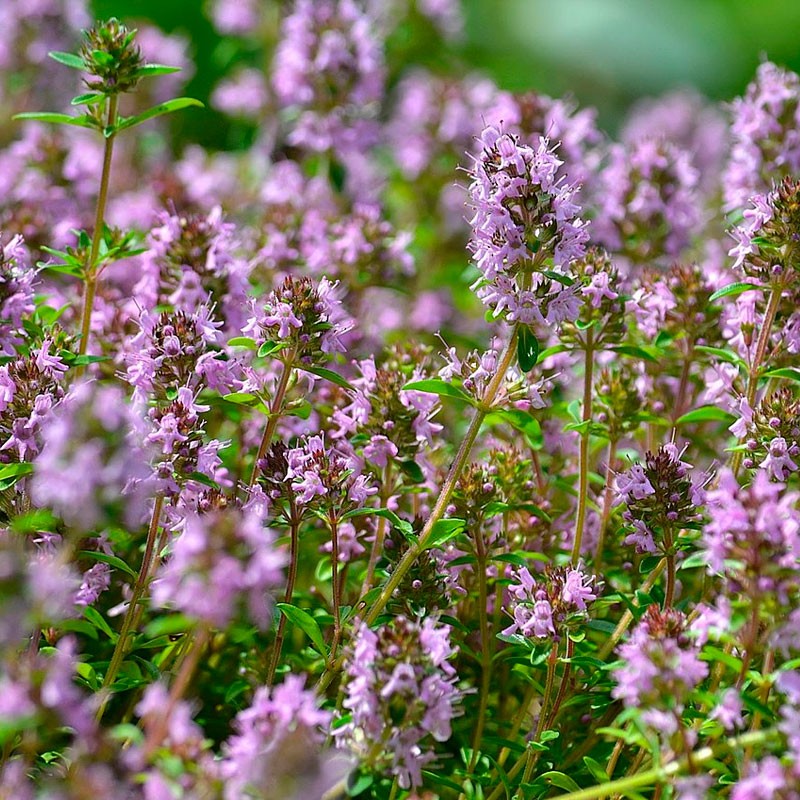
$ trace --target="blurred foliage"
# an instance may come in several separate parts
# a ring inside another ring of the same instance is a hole
[[[466,18],[466,40],[459,46],[465,63],[490,75],[501,87],[516,90],[534,89],[555,96],[570,93],[582,104],[598,108],[601,125],[612,133],[627,108],[638,99],[682,87],[694,87],[711,99],[728,100],[741,93],[763,57],[800,72],[800,2],[793,0],[672,0],[487,0],[462,0]],[[198,71],[188,87],[188,94],[206,100],[221,75],[242,55],[236,45],[217,36],[206,16],[203,0],[94,0],[93,8],[98,18],[114,15],[129,21],[149,19],[167,32],[181,33],[190,39]],[[236,129],[211,110],[205,116],[191,115],[178,122],[178,137],[208,146],[234,148],[247,145],[248,131]],[[444,56],[423,42],[399,39],[392,54],[396,69],[405,61],[421,62],[440,70],[453,69]],[[280,2],[263,1],[275,8],[275,26],[265,34],[267,39],[276,36]],[[253,52],[245,54],[251,63],[266,62],[268,54]]]

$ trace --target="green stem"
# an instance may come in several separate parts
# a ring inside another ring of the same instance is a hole
[[[332,563],[332,597],[334,624],[333,640],[331,645],[330,658],[331,662],[335,661],[336,653],[341,636],[341,589],[339,577],[339,553],[338,530],[338,520],[334,517],[330,517],[328,522],[331,535],[332,547],[331,555]]]
[[[554,725],[561,705],[566,695],[571,673],[571,660],[574,654],[574,644],[573,640],[568,638],[566,649],[564,669],[560,683],[559,689],[546,723],[546,728],[549,729]]]
[[[616,646],[634,619],[632,612],[630,610],[626,610],[616,628],[604,645],[598,652],[597,657],[601,660],[605,660]],[[662,558],[653,569],[641,588],[644,593],[648,593],[666,567],[666,558]]]
[[[579,455],[579,471],[578,504],[571,561],[573,566],[577,566],[580,559],[581,548],[588,500],[589,444],[590,435],[588,428],[581,432]],[[585,361],[583,407],[582,421],[586,423],[591,421],[592,413],[592,388],[594,353],[594,346],[593,331],[590,327],[587,331],[585,346]]]
[[[492,666],[492,642],[487,611],[488,593],[486,569],[487,565],[487,555],[480,526],[476,526],[475,543],[477,563],[479,618],[481,641],[481,683],[478,716],[475,727],[472,745],[472,753],[467,771],[467,776],[471,776],[477,763],[479,751],[484,729],[488,705]]]
[[[148,581],[154,558],[155,546],[164,499],[160,494],[155,497],[142,563],[138,574],[109,666],[105,674],[102,687],[105,691],[96,715],[99,721],[102,717],[110,696],[109,690],[118,673],[127,652],[128,640],[133,628],[137,607],[141,599]]]
[[[515,325],[508,345],[500,357],[497,371],[487,388],[481,403],[475,413],[446,478],[436,502],[418,538],[408,549],[397,565],[370,609],[363,617],[367,625],[372,625],[379,616],[404,578],[419,556],[429,546],[436,524],[444,515],[459,477],[469,458],[471,450],[476,440],[485,417],[489,412],[499,393],[516,351],[517,329]],[[341,666],[340,660],[330,663],[320,679],[317,691],[324,691],[330,684]]]
[[[111,133],[105,140],[104,153],[100,185],[97,201],[93,234],[88,262],[85,266],[85,285],[81,329],[81,338],[79,344],[79,355],[86,355],[91,328],[91,320],[98,279],[96,262],[103,235],[105,213],[108,196],[115,133]],[[109,99],[106,122],[108,127],[113,129],[117,122],[118,95],[112,94]],[[78,378],[83,374],[85,367],[80,365],[76,371]]]
[[[271,403],[267,422],[253,466],[248,486],[252,488],[255,484],[260,474],[260,468],[259,464],[265,455],[270,445],[276,429],[278,421],[281,415],[282,407],[291,376],[294,352],[283,363],[282,371]]]
[[[290,559],[286,590],[284,596],[284,603],[291,604],[298,570],[299,544],[299,527],[300,521],[298,517],[296,503],[291,495],[289,500],[290,508]],[[273,652],[266,678],[267,687],[272,684],[277,667],[279,663],[285,634],[286,618],[284,614],[280,614],[280,618],[273,647]]]
[[[608,457],[605,475],[605,485],[602,511],[597,545],[595,553],[594,566],[594,570],[595,574],[599,574],[602,564],[605,546],[606,534],[611,512],[613,499],[613,471],[616,453],[616,441],[612,440],[609,442]]]
[[[750,408],[754,408],[757,392],[760,369],[768,347],[774,321],[782,295],[783,288],[780,283],[772,288],[757,342],[755,354],[749,370],[748,383],[746,391],[746,401]],[[731,466],[733,472],[737,476],[741,465],[743,454],[741,450],[737,450],[733,455]]]
[[[687,770],[691,761],[687,756],[661,766],[652,768],[637,774],[565,794],[559,795],[559,800],[596,800],[616,794],[622,795],[644,787],[663,783]],[[722,742],[715,747],[703,747],[692,754],[691,763],[697,767],[717,758],[720,753],[735,750],[742,747],[766,742],[777,735],[777,730],[771,730],[745,734]]]
[[[383,547],[386,533],[387,521],[385,517],[379,517],[377,527],[375,538],[373,542],[366,575],[361,591],[362,597],[371,589],[378,560],[383,552]],[[383,475],[381,487],[381,507],[385,508],[391,495],[391,470],[392,462],[388,460]]]
[[[548,717],[548,709],[554,684],[555,673],[558,657],[558,644],[554,643],[548,659],[545,688],[533,741],[534,743],[538,742],[545,727],[545,723]],[[529,747],[526,757],[526,764],[521,783],[524,784],[529,782],[541,751]],[[521,796],[521,787],[518,796]]]
[[[665,594],[663,607],[665,610],[672,607],[674,600],[676,577],[676,561],[673,543],[673,538],[671,529],[668,525],[665,529],[665,552],[667,576]]]

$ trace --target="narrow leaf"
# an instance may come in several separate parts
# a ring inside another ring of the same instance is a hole
[[[176,73],[181,71],[180,67],[169,66],[160,64],[146,64],[136,70],[135,76],[143,78],[148,77],[152,77],[160,75]]]
[[[276,342],[266,341],[258,349],[258,356],[263,357],[271,354],[285,348],[286,344],[282,342]]]
[[[731,423],[737,418],[734,415],[717,406],[711,405],[707,405],[693,410],[683,415],[676,420],[676,425],[713,421],[717,421]]]
[[[333,371],[325,368],[317,367],[300,367],[305,371],[315,375],[343,388],[351,391],[355,391],[355,388],[344,378]]]
[[[79,552],[80,557],[86,558],[105,563],[118,569],[124,572],[134,579],[137,579],[137,573],[131,568],[121,559],[115,556],[101,552],[84,550]]]
[[[193,98],[185,97],[180,97],[166,102],[150,108],[138,115],[131,117],[123,118],[115,127],[114,132],[121,131],[139,125],[148,120],[189,107],[204,107],[203,103]]]
[[[425,547],[425,550],[440,547],[461,533],[465,528],[466,524],[463,519],[452,518],[450,519],[440,519],[433,526],[430,537]]]
[[[278,603],[277,607],[284,615],[287,619],[301,629],[309,638],[315,647],[321,655],[327,656],[327,650],[321,630],[316,620],[306,611],[288,603]]]
[[[27,112],[14,115],[13,119],[18,120],[43,122],[44,123],[61,124],[93,129],[97,127],[96,123],[90,118],[85,115],[76,117],[67,114],[52,112]]]
[[[228,346],[235,347],[241,347],[252,350],[256,350],[258,346],[256,341],[250,337],[243,337],[234,337],[227,342]]]
[[[533,369],[537,362],[539,353],[539,343],[534,333],[526,326],[521,326],[518,332],[517,349],[517,357],[519,366],[522,371],[526,373]]]
[[[48,57],[59,63],[74,69],[85,70],[86,66],[84,59],[76,54],[58,51],[52,51],[47,53]]]
[[[748,282],[738,282],[729,285],[718,290],[710,296],[709,301],[712,302],[724,297],[735,296],[747,291],[758,290],[763,292],[763,288]]]
[[[464,390],[441,379],[436,378],[414,381],[408,383],[403,386],[403,391],[416,391],[427,393],[435,394],[442,397],[447,397],[459,400],[474,406],[475,402]]]

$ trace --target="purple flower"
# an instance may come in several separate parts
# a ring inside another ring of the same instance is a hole
[[[489,125],[480,136],[483,149],[471,170],[470,203],[473,209],[471,248],[474,260],[483,276],[474,285],[479,297],[499,317],[505,310],[509,321],[554,325],[566,318],[577,316],[578,302],[565,303],[564,298],[553,304],[565,288],[542,273],[551,266],[562,271],[583,254],[588,237],[584,222],[577,218],[579,208],[574,201],[576,187],[557,176],[561,162],[544,137],[533,147],[521,144],[517,137]]]
[[[743,208],[752,195],[768,190],[773,181],[800,171],[800,139],[797,129],[800,118],[800,80],[795,73],[780,68],[770,62],[764,62],[758,67],[755,80],[748,85],[745,95],[732,103],[733,121],[731,127],[733,142],[730,158],[724,176],[723,183],[726,211]]]
[[[377,134],[376,114],[384,83],[383,53],[375,34],[373,21],[355,0],[295,0],[289,14],[284,18],[272,68],[272,85],[281,108],[292,108],[299,116],[289,138],[291,144],[319,151],[333,149],[338,151],[363,150],[375,143]]]
[[[399,616],[375,631],[358,622],[345,665],[348,678],[343,706],[351,712],[350,720],[333,731],[338,746],[348,748],[360,758],[364,768],[396,775],[401,788],[416,788],[422,784],[421,769],[436,757],[422,746],[428,734],[436,741],[446,741],[451,736],[451,720],[456,715],[461,696],[456,686],[457,676],[449,660],[455,653],[449,639],[449,629],[429,615],[421,624]]]

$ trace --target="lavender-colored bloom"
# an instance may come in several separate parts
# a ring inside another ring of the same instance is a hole
[[[580,209],[574,201],[576,187],[557,175],[561,163],[546,139],[540,138],[536,148],[521,144],[518,138],[490,125],[481,134],[482,152],[475,160],[471,173],[470,202],[473,209],[471,251],[482,276],[474,285],[481,300],[492,309],[495,316],[505,315],[510,321],[519,321],[526,325],[553,326],[566,319],[575,319],[579,304],[564,303],[563,293],[570,294],[570,289],[544,275],[543,270],[553,267],[562,271],[583,254],[588,236],[583,221],[576,217]]]
[[[265,303],[250,301],[251,316],[242,330],[243,334],[253,336],[259,345],[269,342],[282,345],[284,349],[290,349],[298,361],[309,365],[323,363],[329,355],[346,351],[342,338],[354,326],[354,320],[348,316],[342,307],[336,284],[323,277],[316,285],[310,278],[295,279],[287,276],[279,287],[270,294]]]
[[[765,593],[776,593],[779,602],[797,582],[798,553],[800,549],[800,513],[796,508],[798,492],[788,491],[782,484],[773,482],[764,470],[757,471],[749,487],[740,487],[733,473],[726,469],[721,472],[717,487],[708,493],[709,521],[703,532],[703,548],[709,571],[724,575],[735,590],[745,590],[757,594],[762,603]]]
[[[267,106],[269,99],[268,91],[264,76],[261,71],[253,69],[245,69],[219,83],[212,94],[211,99],[213,106],[226,114],[247,119],[258,119]]]
[[[170,214],[162,211],[158,217],[158,224],[150,231],[147,251],[137,258],[143,275],[133,289],[138,305],[151,309],[158,305],[167,305],[190,314],[195,313],[200,306],[217,307],[217,313],[223,318],[227,332],[238,331],[244,323],[248,284],[249,264],[236,253],[237,244],[234,225],[223,221],[221,208],[216,206],[207,214]]]
[[[701,218],[696,190],[697,174],[687,154],[673,145],[663,141],[644,139],[627,146],[619,145],[612,147],[609,162],[601,174],[598,187],[597,212],[592,229],[594,239],[612,253],[617,253],[634,262],[649,263],[659,259],[678,257],[698,230]]]
[[[506,635],[518,634],[536,639],[560,640],[570,626],[577,618],[586,616],[588,606],[597,596],[593,578],[585,574],[581,568],[554,569],[548,568],[540,581],[535,580],[527,568],[523,567],[513,573],[515,581],[508,588],[511,600],[508,610],[514,622],[502,632]]]
[[[159,571],[153,584],[152,595],[155,603],[177,608],[187,615],[224,629],[233,619],[239,605],[244,603],[252,620],[264,629],[271,621],[271,595],[283,582],[282,569],[286,562],[286,554],[274,547],[274,533],[266,528],[260,516],[252,510],[229,509],[202,515],[189,514],[173,544],[171,556]]]
[[[52,508],[67,522],[85,531],[113,517],[113,509],[123,500],[124,515],[131,523],[139,521],[147,488],[144,482],[150,473],[145,453],[138,438],[141,428],[141,420],[125,399],[124,393],[117,387],[84,382],[73,388],[56,410],[42,433],[43,444],[31,486],[32,497],[38,503]]]
[[[625,663],[615,670],[616,687],[611,691],[614,697],[623,701],[626,706],[655,711],[671,709],[680,714],[691,691],[708,673],[708,665],[699,659],[699,648],[696,641],[689,636],[686,617],[683,613],[673,609],[662,611],[652,604],[632,633],[629,641],[619,647],[619,654]]]
[[[318,767],[319,752],[331,719],[331,713],[319,709],[319,701],[313,691],[304,689],[305,677],[300,675],[289,675],[284,682],[273,689],[262,687],[257,689],[250,706],[239,713],[233,723],[234,733],[223,746],[224,756],[219,769],[225,780],[224,797],[228,800],[238,800],[243,797],[277,797],[279,791],[285,792],[288,784],[309,779]]]
[[[726,211],[743,208],[753,194],[766,192],[776,179],[797,173],[800,168],[800,136],[797,131],[800,120],[800,78],[793,72],[782,69],[769,61],[759,65],[754,81],[749,84],[743,97],[737,99],[732,103],[733,121],[731,127],[733,143],[723,182]]]
[[[288,471],[285,480],[290,481],[298,503],[323,508],[338,518],[348,511],[362,506],[368,497],[377,493],[377,487],[372,486],[367,476],[361,473],[361,463],[342,447],[326,446],[323,435],[314,435],[302,440],[299,446],[287,452]]]
[[[34,309],[33,289],[36,273],[29,263],[29,257],[21,236],[15,236],[0,247],[0,355],[14,355],[16,346],[22,341],[20,336],[23,317],[32,313]]]
[[[421,624],[399,616],[375,631],[363,623],[358,623],[345,666],[349,679],[343,704],[351,713],[351,719],[333,731],[339,746],[349,748],[361,759],[364,768],[396,775],[401,788],[414,788],[422,784],[421,768],[435,759],[434,753],[423,748],[425,738],[429,735],[436,741],[445,741],[451,736],[451,721],[456,714],[461,697],[456,687],[457,676],[449,660],[456,652],[450,643],[448,628],[429,615]]]
[[[731,800],[773,800],[778,797],[790,800],[796,800],[800,795],[792,789],[795,779],[776,756],[768,756],[757,763],[750,766],[745,777],[739,780],[734,786],[731,792]]]
[[[288,138],[292,144],[315,150],[363,150],[375,143],[377,134],[376,113],[383,89],[384,73],[382,50],[369,16],[355,0],[295,0],[292,10],[284,19],[272,69],[272,83],[279,105],[300,114]]]
[[[677,90],[659,97],[638,102],[633,108],[621,131],[621,140],[627,144],[646,139],[662,139],[668,141],[688,154],[699,174],[699,184],[704,195],[708,196],[719,188],[721,167],[727,154],[728,132],[726,121],[721,109],[692,90]]]

